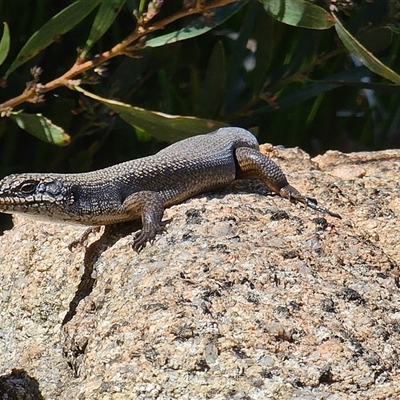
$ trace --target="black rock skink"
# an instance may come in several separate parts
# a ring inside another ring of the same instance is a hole
[[[91,226],[108,225],[141,219],[143,228],[134,235],[132,247],[138,252],[162,230],[162,216],[165,208],[183,201],[199,193],[223,187],[238,179],[260,179],[270,190],[291,201],[303,203],[316,210],[340,218],[340,216],[318,205],[315,200],[301,195],[295,188],[289,185],[285,176],[276,164],[268,157],[259,152],[259,145],[255,137],[249,132],[240,128],[228,127],[208,134],[195,136],[178,142],[151,156],[133,160],[92,172],[75,174],[35,173],[10,175],[0,181],[0,212],[9,213],[20,213],[52,220],[78,223]]]

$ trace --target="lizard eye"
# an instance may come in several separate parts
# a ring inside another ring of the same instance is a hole
[[[31,194],[36,191],[37,183],[35,182],[31,181],[29,182],[25,182],[21,184],[20,188],[20,192],[24,194]]]

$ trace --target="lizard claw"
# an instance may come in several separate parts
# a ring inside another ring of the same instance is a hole
[[[132,248],[135,252],[139,254],[142,249],[143,251],[148,241],[151,245],[154,242],[156,235],[162,233],[166,230],[165,226],[170,220],[163,221],[158,225],[151,225],[147,227],[144,227],[133,235]]]
[[[144,230],[138,230],[133,236],[132,245],[131,245],[133,250],[138,254],[141,252],[146,245],[147,241],[151,243],[153,239],[155,238],[151,239],[151,235],[148,233],[144,232]]]

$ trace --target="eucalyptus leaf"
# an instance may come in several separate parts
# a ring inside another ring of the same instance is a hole
[[[248,55],[249,51],[247,47],[254,31],[254,26],[257,14],[260,12],[258,3],[252,2],[247,9],[247,12],[242,21],[239,34],[233,42],[232,52],[227,69],[227,75],[226,92],[224,104],[224,113],[228,114],[232,112],[235,107],[240,107],[238,100],[242,98],[240,95],[242,88],[240,83],[243,78],[243,68],[246,63],[246,59]]]
[[[52,123],[52,121],[45,117],[41,114],[28,114],[20,112],[13,112],[10,114],[10,118],[17,123],[19,127],[42,141],[60,146],[67,146],[70,142],[70,136],[60,127]]]
[[[330,13],[322,8],[307,1],[301,0],[260,0],[268,14],[277,20],[289,25],[306,28],[324,30],[332,27],[335,23]]]
[[[195,114],[203,118],[212,118],[217,112],[221,103],[226,81],[226,65],[224,49],[222,44],[220,41],[215,44],[208,63],[206,74],[201,86],[195,109]]]
[[[367,48],[369,52],[378,53],[384,50],[390,46],[393,40],[393,31],[392,27],[386,26],[382,27],[379,27],[365,31],[357,35],[357,39],[363,46]]]
[[[126,0],[103,0],[97,12],[96,16],[92,25],[90,33],[80,57],[85,58],[86,54],[89,52],[92,47],[103,35],[109,28],[118,15],[120,11]]]
[[[347,49],[349,51],[355,55],[367,68],[379,75],[397,84],[400,84],[400,75],[399,75],[384,64],[371,53],[346,30],[338,18],[334,14],[335,22],[336,20],[335,28],[339,37]]]
[[[17,68],[35,56],[51,44],[56,41],[59,37],[67,32],[77,25],[81,21],[102,1],[100,0],[77,0],[54,16],[29,38],[5,74],[7,76]]]
[[[10,45],[10,37],[8,25],[7,23],[3,23],[4,27],[3,33],[2,37],[0,41],[0,65],[3,63],[7,56],[9,51]]]
[[[75,85],[75,89],[83,94],[104,104],[109,108],[118,113],[121,118],[134,127],[146,132],[157,139],[171,143],[197,134],[206,133],[228,125],[218,121],[200,119],[195,117],[171,115],[160,112],[151,111],[113,100],[104,98],[96,95],[85,90]]]
[[[257,114],[261,112],[273,111],[277,108],[281,109],[301,103],[333,89],[345,86],[356,86],[362,88],[368,87],[367,83],[361,81],[361,79],[368,75],[369,71],[366,67],[362,66],[346,70],[319,81],[311,82],[304,87],[281,97],[275,101],[275,107],[267,106],[260,107],[255,113]],[[266,96],[261,96],[264,100],[268,100]]]
[[[253,95],[258,96],[265,82],[268,75],[268,68],[272,60],[273,48],[273,21],[271,17],[264,12],[262,12],[258,17],[255,27],[255,39],[257,44],[257,48],[255,54],[256,61],[254,70],[251,72]]]
[[[146,41],[145,47],[157,47],[195,37],[203,34],[213,29],[224,22],[241,9],[245,5],[246,1],[237,1],[215,9],[208,14],[195,19],[184,27],[178,30]]]

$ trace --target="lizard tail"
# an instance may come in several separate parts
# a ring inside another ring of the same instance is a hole
[[[319,205],[318,204],[316,199],[304,196],[300,194],[297,189],[289,185],[287,185],[280,189],[279,194],[283,197],[288,199],[293,202],[299,202],[314,210],[331,216],[336,218],[343,219],[339,214],[335,213],[324,207]]]

